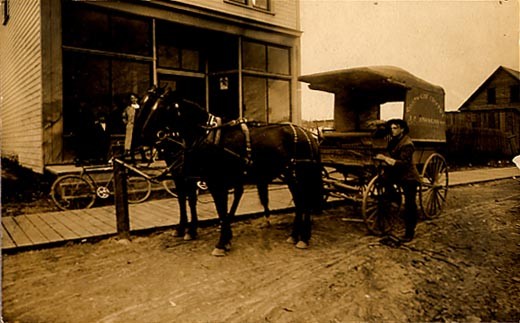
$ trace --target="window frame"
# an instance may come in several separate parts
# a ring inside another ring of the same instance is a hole
[[[224,2],[225,3],[242,7],[262,12],[266,13],[273,14],[273,1],[271,0],[265,0],[266,2],[266,6],[265,8],[261,6],[255,5],[255,0],[223,0]]]
[[[2,14],[2,23],[4,26],[7,25],[8,21],[10,17],[9,12],[9,0],[1,0]]]
[[[496,88],[492,87],[494,88],[488,88],[486,92],[487,94],[487,104],[493,105],[496,104]]]
[[[518,85],[511,85],[510,88],[510,103],[516,103],[520,102],[520,84],[516,84]]]

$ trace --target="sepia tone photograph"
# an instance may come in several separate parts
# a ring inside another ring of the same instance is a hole
[[[271,322],[275,323],[418,322],[516,322],[520,321],[520,5],[519,0],[370,0],[0,0],[1,270],[0,321],[7,323],[164,323]]]

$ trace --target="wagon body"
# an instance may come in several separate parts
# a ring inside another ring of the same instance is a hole
[[[373,158],[376,154],[385,152],[388,138],[378,135],[384,126],[384,120],[381,120],[381,106],[386,103],[400,102],[402,107],[402,115],[396,117],[404,119],[410,127],[410,135],[416,148],[413,158],[419,169],[422,169],[423,180],[421,194],[427,191],[432,194],[427,203],[434,204],[433,210],[424,213],[439,213],[447,192],[442,190],[440,201],[436,200],[439,187],[447,190],[447,168],[442,154],[446,141],[446,129],[444,105],[444,90],[440,87],[423,80],[400,68],[392,66],[371,66],[337,70],[322,73],[300,76],[299,80],[309,84],[310,89],[334,93],[334,129],[322,129],[321,135],[320,151],[326,174],[325,182],[329,190],[336,190],[355,199],[365,200],[369,184],[374,181],[377,163]],[[434,165],[428,166],[432,161]]]
[[[342,153],[333,146],[341,145],[340,150],[347,146],[344,162],[356,164],[371,163],[371,155],[377,150],[386,147],[384,141],[371,139],[374,129],[370,122],[381,119],[380,108],[382,104],[390,102],[404,102],[403,117],[410,127],[410,136],[418,148],[414,159],[416,163],[421,164],[428,158],[430,154],[441,149],[446,142],[446,129],[444,105],[444,90],[440,87],[427,82],[398,67],[388,66],[374,66],[345,69],[302,76],[298,80],[308,83],[310,89],[334,93],[334,130],[324,133],[323,152],[325,159],[334,159],[339,162],[343,162],[337,155]],[[348,150],[357,150],[363,154],[362,158],[350,158]],[[331,147],[329,151],[329,142]]]

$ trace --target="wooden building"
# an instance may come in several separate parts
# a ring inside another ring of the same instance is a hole
[[[121,133],[120,117],[129,93],[141,95],[153,84],[166,85],[204,106],[213,114],[229,119],[241,117],[268,122],[290,121],[300,123],[301,119],[298,76],[300,69],[300,41],[299,0],[165,0],[133,1],[2,0],[0,32],[0,99],[2,123],[1,140],[1,155],[17,159],[21,165],[42,173],[47,165],[70,163],[79,154],[78,137],[100,116],[106,117],[111,133]]]
[[[498,158],[514,156],[520,152],[520,72],[501,66],[492,73],[460,107],[457,112],[446,112],[449,149],[455,154],[470,156],[480,155],[489,158],[494,156]]]

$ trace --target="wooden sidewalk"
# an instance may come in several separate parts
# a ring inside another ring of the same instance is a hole
[[[69,241],[80,241],[84,239],[102,238],[117,235],[115,205],[106,206],[87,209],[2,217],[2,251],[17,251],[32,248],[41,248]],[[171,228],[179,223],[179,210],[177,199],[173,198],[155,200],[138,204],[129,204],[129,210],[130,228],[131,234],[147,230]],[[285,185],[274,185],[270,188],[269,197],[271,210],[277,211],[293,208],[292,197]],[[237,212],[237,216],[261,214],[263,210],[258,198],[256,189],[246,189],[243,196]],[[199,195],[198,209],[199,221],[217,221],[217,215],[212,198],[209,194]]]
[[[109,237],[117,234],[116,224],[115,205],[80,210],[65,211],[2,217],[2,250],[8,252],[24,250],[30,248],[41,248],[69,241],[80,241],[84,239],[92,239]],[[179,223],[179,211],[177,199],[171,198],[129,205],[130,229],[133,234],[142,231],[170,228]],[[515,167],[480,169],[450,172],[449,177],[450,187],[507,178],[520,177],[520,170]],[[276,211],[286,210],[293,207],[292,198],[286,186],[278,184],[270,187],[269,197],[271,210]],[[263,209],[259,202],[256,189],[246,189],[237,212],[237,216],[253,215],[262,213]],[[216,221],[217,217],[213,202],[209,194],[204,194],[199,197],[198,210],[200,221]]]

